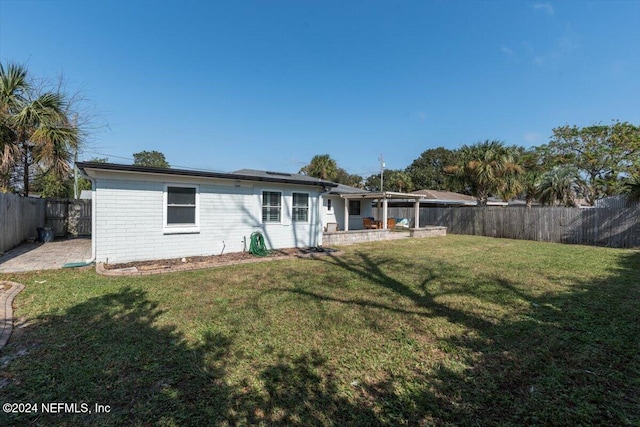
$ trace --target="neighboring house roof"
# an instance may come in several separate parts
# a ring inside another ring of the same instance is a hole
[[[312,185],[332,188],[338,185],[332,182],[302,175],[277,172],[261,171],[246,169],[231,173],[213,172],[194,170],[167,168],[147,167],[109,163],[89,162],[78,162],[77,167],[87,174],[87,170],[97,170],[131,172],[195,177],[255,181],[304,185]]]
[[[625,194],[609,196],[596,200],[594,206],[598,208],[624,208],[629,207],[640,206],[640,201],[636,201],[629,198],[629,196]]]
[[[475,197],[458,193],[446,191],[424,189],[411,192],[412,194],[416,194],[424,196],[421,198],[428,200],[436,200],[448,202],[468,202],[476,204],[477,200]]]

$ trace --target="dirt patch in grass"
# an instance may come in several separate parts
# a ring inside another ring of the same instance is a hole
[[[311,247],[313,248],[295,248],[272,250],[264,257],[256,256],[248,252],[231,253],[219,255],[188,257],[147,261],[113,264],[104,264],[105,270],[127,270],[135,268],[138,271],[155,271],[188,269],[203,268],[251,262],[257,262],[268,259],[291,257],[305,257],[330,254],[336,252],[336,249]]]

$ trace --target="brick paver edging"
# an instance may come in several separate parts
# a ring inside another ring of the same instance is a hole
[[[24,289],[24,285],[19,283],[6,281],[0,281],[0,284],[10,284],[11,288],[7,292],[3,292],[0,296],[0,322],[3,322],[0,326],[0,348],[4,347],[8,341],[12,333],[13,327],[13,311],[12,304],[14,299],[17,295],[20,292]]]
[[[217,264],[213,263],[203,262],[173,266],[170,268],[166,268],[153,270],[137,271],[133,271],[129,269],[106,269],[103,263],[96,263],[96,273],[107,276],[138,276],[162,274],[211,268],[216,268],[234,265],[273,261],[280,260],[287,260],[299,258],[314,258],[326,256],[333,256],[341,254],[343,251],[333,251],[331,252],[305,254],[298,254],[285,256],[269,257],[229,261]]]

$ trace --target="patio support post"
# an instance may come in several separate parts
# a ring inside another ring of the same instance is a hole
[[[383,201],[383,217],[382,221],[383,229],[387,229],[388,208],[388,201],[386,197],[387,196],[384,196]]]
[[[350,199],[346,198],[344,200],[344,231],[348,231],[349,229],[349,200]]]
[[[420,203],[419,199],[416,199],[414,203],[414,213],[415,221],[414,228],[416,228],[416,229],[420,227],[419,223],[420,207]]]

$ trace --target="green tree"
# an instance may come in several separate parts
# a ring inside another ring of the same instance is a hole
[[[70,106],[64,94],[57,91],[42,91],[31,83],[25,66],[10,63],[6,67],[0,64],[0,138],[0,186],[6,192],[11,185],[9,178],[19,170],[22,176],[21,194],[28,195],[30,190],[30,182],[34,174],[31,167],[36,166],[62,181],[68,175],[71,169],[70,163],[72,151],[79,149],[79,132],[77,126],[70,119]]]
[[[521,185],[521,191],[520,193],[524,198],[526,202],[526,207],[531,208],[534,200],[536,200],[539,196],[540,183],[542,175],[541,171],[535,170],[525,170],[525,172],[519,177]]]
[[[524,182],[522,178],[526,175],[524,174],[517,175],[515,174],[509,174],[504,176],[499,185],[497,189],[497,194],[505,203],[515,198],[523,192],[525,188]]]
[[[576,207],[576,200],[579,195],[579,187],[577,175],[577,171],[571,167],[559,167],[547,172],[540,178],[540,182],[538,186],[538,193],[540,202],[544,205],[561,205],[569,207]]]
[[[523,173],[523,169],[517,162],[517,147],[505,146],[503,142],[486,140],[469,146],[465,145],[459,150],[459,157],[456,164],[445,167],[444,171],[455,177],[466,187],[468,192],[477,198],[479,206],[486,206],[488,197],[499,192],[500,188],[505,188],[508,180]]]
[[[625,184],[625,189],[629,196],[630,200],[640,201],[640,175],[636,175],[628,178]]]
[[[621,193],[624,175],[640,169],[640,127],[626,122],[614,122],[610,125],[597,125],[585,127],[569,126],[564,126],[553,129],[553,136],[549,144],[540,148],[548,162],[556,166],[572,166],[578,169],[577,181],[582,193],[589,204],[593,205],[596,200],[605,196]]]
[[[380,174],[373,174],[366,178],[364,184],[364,188],[369,191],[380,191],[381,189]],[[389,190],[388,183],[391,178],[392,174],[398,170],[384,169],[383,175],[385,186],[385,190]]]
[[[133,154],[134,160],[134,166],[152,167],[163,168],[169,168],[170,166],[165,157],[163,153],[156,151],[141,151]]]
[[[537,147],[526,149],[519,146],[518,163],[523,167],[524,172],[517,177],[520,185],[520,191],[518,196],[525,198],[527,208],[531,208],[534,200],[538,199],[539,193],[539,188],[541,177],[552,168],[543,162],[542,154]]]
[[[319,178],[324,180],[335,181],[338,174],[338,167],[336,161],[327,154],[322,155],[315,155],[311,160],[309,164],[300,169],[300,173],[310,176]]]
[[[337,171],[336,176],[334,182],[359,188],[363,188],[363,180],[362,176],[355,174],[350,174],[344,169],[339,167]]]
[[[67,176],[63,178],[56,176],[52,173],[44,170],[39,170],[35,177],[34,181],[32,183],[33,190],[42,197],[47,198],[68,198],[72,196],[73,192],[73,176]]]
[[[458,192],[462,190],[450,176],[443,171],[445,167],[457,163],[458,150],[450,150],[443,147],[433,148],[425,151],[406,168],[406,172],[410,175],[411,180],[415,188],[420,189],[443,190]]]
[[[391,170],[388,179],[385,176],[385,190],[389,191],[406,192],[412,191],[414,187],[410,174],[404,171],[400,170]]]

